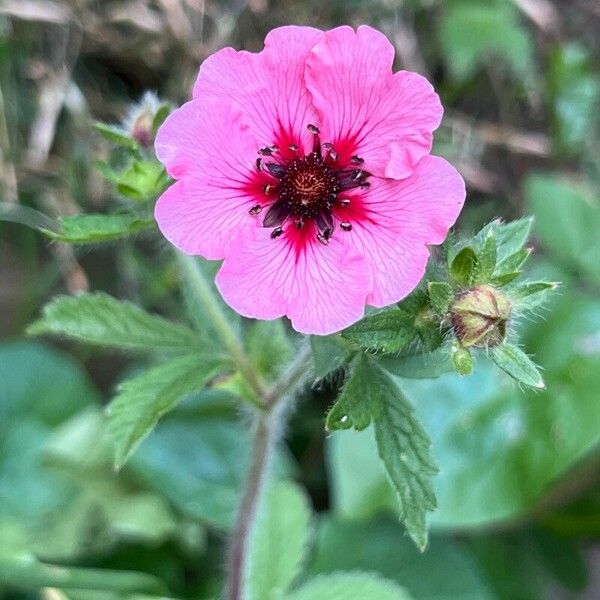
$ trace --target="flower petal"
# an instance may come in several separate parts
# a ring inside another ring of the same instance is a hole
[[[311,50],[323,37],[323,31],[308,27],[288,26],[272,30],[266,37],[264,50],[256,54],[231,48],[222,49],[206,59],[202,65],[193,91],[195,99],[216,98],[225,103],[235,102],[244,112],[247,120],[260,141],[261,146],[269,146],[275,143],[283,147],[293,143],[308,151],[313,140],[305,127],[310,123],[315,123],[317,116],[304,82],[305,61]]]
[[[371,178],[372,184],[368,191],[352,200],[354,204],[363,203],[356,211],[357,218],[353,220],[351,210],[343,217],[353,223],[353,229],[348,234],[353,246],[365,256],[373,274],[373,288],[367,299],[368,304],[378,307],[386,306],[403,298],[415,288],[424,274],[429,254],[427,245],[441,244],[460,213],[466,194],[464,182],[459,173],[444,159],[434,156],[427,156],[421,160],[412,176],[403,180]]]
[[[440,124],[443,110],[437,95],[428,81],[416,73],[405,71],[392,74],[394,48],[383,34],[367,26],[360,26],[356,32],[346,25],[327,32],[322,41],[314,47],[306,65],[306,83],[320,117],[322,140],[333,143],[339,153],[345,153],[344,160],[355,154],[364,159],[364,168],[376,176],[400,179],[410,176],[421,158],[431,151],[433,132]]]
[[[281,238],[271,239],[269,229],[244,229],[236,237],[216,279],[217,286],[226,302],[238,312],[247,317],[262,319],[271,319],[286,315],[291,319],[294,329],[303,333],[326,335],[339,331],[360,319],[363,314],[366,296],[371,286],[371,277],[364,259],[350,249],[341,239],[334,236],[326,247],[316,241],[313,234],[300,245],[289,235],[289,229]]]
[[[242,121],[242,116],[235,108],[211,101],[200,104],[192,100],[172,113],[159,130],[156,140],[156,153],[172,176],[181,179],[162,194],[155,207],[155,217],[164,236],[182,251],[191,254],[198,254],[210,259],[223,259],[226,246],[239,228],[256,223],[256,219],[248,214],[249,207],[261,202],[261,180],[255,169],[256,141]]]

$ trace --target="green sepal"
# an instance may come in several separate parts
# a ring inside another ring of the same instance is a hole
[[[460,285],[467,286],[472,283],[476,265],[477,263],[477,256],[473,248],[466,246],[453,258],[450,268],[450,273],[454,281]]]
[[[472,277],[472,283],[487,283],[492,277],[496,267],[497,253],[497,246],[495,236],[493,231],[490,231],[484,239],[483,243],[477,253],[477,257]]]
[[[454,296],[452,288],[450,285],[444,282],[440,282],[434,281],[427,284],[428,293],[431,305],[434,310],[439,316],[443,316],[446,314]]]
[[[506,343],[492,349],[491,356],[496,365],[514,379],[520,383],[527,386],[542,389],[545,387],[542,377],[537,367],[533,362],[521,349],[514,345]]]

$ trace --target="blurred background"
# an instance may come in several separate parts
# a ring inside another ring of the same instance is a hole
[[[467,181],[469,197],[458,227],[469,234],[493,217],[535,216],[531,273],[564,283],[536,321],[522,323],[527,348],[545,370],[546,392],[524,392],[481,361],[468,379],[446,374],[438,380],[406,381],[406,387],[431,437],[441,472],[436,481],[440,509],[431,517],[432,539],[428,551],[419,555],[395,519],[394,499],[376,459],[370,433],[325,435],[323,417],[332,400],[331,390],[305,391],[289,429],[289,448],[282,452],[278,466],[305,485],[318,512],[308,573],[358,568],[379,572],[400,582],[416,600],[600,599],[600,135],[600,3],[596,0],[63,0],[0,0],[0,203],[34,209],[52,217],[113,210],[121,202],[105,166],[118,167],[125,158],[92,128],[95,120],[131,126],[137,104],[148,90],[174,105],[187,99],[201,60],[224,45],[258,51],[269,29],[292,22],[326,28],[367,23],[385,32],[397,49],[397,67],[419,71],[433,82],[446,109],[434,151],[453,161]],[[19,223],[0,221],[0,599],[109,600],[127,598],[128,580],[102,592],[64,592],[49,564],[73,568],[126,570],[159,578],[176,598],[215,599],[219,590],[225,543],[246,465],[247,432],[227,391],[209,391],[189,398],[163,421],[119,475],[112,471],[101,411],[120,379],[137,367],[135,361],[80,345],[33,340],[23,334],[44,303],[57,294],[96,289],[142,304],[146,309],[177,317],[182,313],[175,266],[160,238],[150,231],[124,241],[81,247],[55,243]],[[21,571],[7,558],[22,552],[41,561]]]

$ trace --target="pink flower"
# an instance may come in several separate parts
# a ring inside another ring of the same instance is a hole
[[[366,303],[379,308],[398,301],[412,291],[423,276],[429,254],[428,245],[442,243],[460,211],[465,198],[464,182],[455,169],[442,158],[431,156],[432,134],[441,121],[442,107],[431,85],[422,76],[408,71],[392,72],[394,49],[384,35],[369,27],[341,27],[325,32],[313,28],[289,26],[273,30],[266,37],[264,50],[257,54],[225,48],[208,58],[201,66],[192,100],[174,112],[161,127],[156,138],[156,153],[176,182],[159,198],[154,215],[164,236],[183,252],[211,259],[225,259],[215,281],[225,301],[242,315],[267,320],[287,315],[297,331],[323,335],[341,330],[361,318]]]

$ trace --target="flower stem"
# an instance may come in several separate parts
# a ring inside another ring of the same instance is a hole
[[[189,282],[197,300],[204,308],[208,318],[216,330],[237,368],[245,379],[257,398],[253,403],[259,407],[264,407],[266,392],[258,374],[250,362],[238,337],[230,324],[215,295],[208,281],[202,272],[194,257],[177,252],[176,256],[182,271]]]
[[[270,470],[272,450],[280,433],[284,428],[286,412],[286,402],[291,396],[290,392],[295,387],[307,370],[311,356],[310,346],[306,343],[300,350],[294,360],[264,396],[265,410],[257,413],[254,434],[250,468],[245,488],[231,542],[228,566],[228,591],[230,600],[242,600],[244,596],[244,576],[247,563],[249,537],[253,527],[261,494]]]

